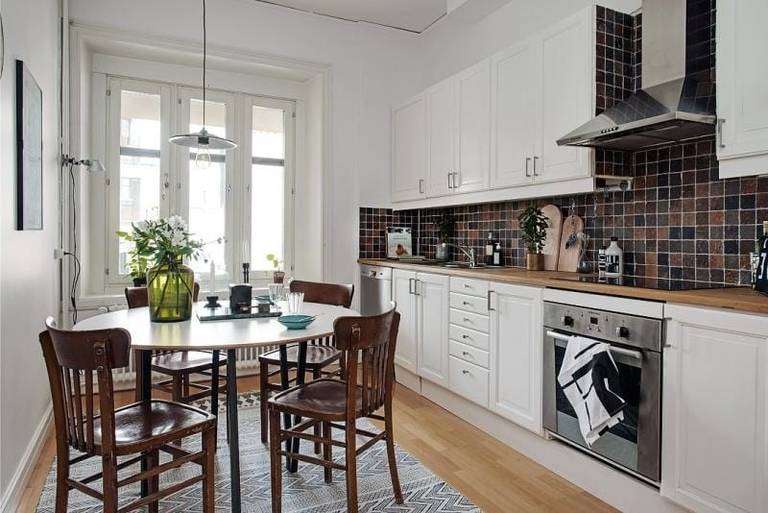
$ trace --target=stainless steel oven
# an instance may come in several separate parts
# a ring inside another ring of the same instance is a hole
[[[661,403],[661,385],[663,320],[550,302],[544,302],[544,426],[551,436],[654,485],[660,483]],[[619,370],[622,397],[628,404],[624,412],[624,420],[610,429],[590,447],[583,440],[575,412],[556,380],[563,361],[568,338],[573,335],[585,336],[609,344],[613,358]]]

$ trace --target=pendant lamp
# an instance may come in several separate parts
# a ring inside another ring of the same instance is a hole
[[[202,0],[203,55],[202,78],[202,127],[200,131],[195,133],[179,134],[170,137],[169,141],[174,144],[184,147],[196,149],[196,164],[202,168],[208,167],[210,163],[210,150],[230,150],[237,147],[237,143],[231,140],[214,135],[208,132],[206,128],[206,83],[207,61],[207,31],[206,20],[207,16],[206,7],[206,0]]]

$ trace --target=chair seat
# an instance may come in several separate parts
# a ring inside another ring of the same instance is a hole
[[[306,384],[297,386],[275,395],[269,399],[269,409],[276,409],[281,412],[327,420],[343,420],[346,416],[346,383],[338,380],[328,379],[318,379]],[[362,398],[361,387],[358,385],[356,397],[356,415],[362,411]]]
[[[175,351],[156,355],[152,359],[151,365],[153,371],[164,373],[195,372],[210,370],[213,366],[213,354],[210,352],[196,351]],[[219,366],[226,364],[226,357],[219,352]]]
[[[340,359],[341,352],[331,346],[309,344],[307,348],[306,364],[307,368],[318,367],[322,368]],[[271,365],[280,365],[280,355],[278,349],[263,354],[259,356],[259,361],[267,363]],[[298,354],[299,350],[298,346],[289,346],[287,349],[287,363],[289,367],[294,367],[298,365]]]
[[[132,404],[115,410],[115,440],[118,451],[128,453],[132,452],[132,447],[137,445],[141,446],[151,441],[155,446],[164,444],[190,434],[201,432],[216,421],[216,417],[202,410],[184,404],[161,400],[152,400]],[[101,418],[96,418],[94,424],[94,442],[97,446],[101,447]]]

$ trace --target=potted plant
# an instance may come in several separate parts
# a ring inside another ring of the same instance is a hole
[[[448,261],[449,257],[448,244],[454,233],[455,219],[452,215],[444,211],[438,219],[434,223],[437,229],[439,243],[436,247],[436,259],[440,261]]]
[[[529,206],[519,216],[520,229],[522,232],[521,239],[527,250],[527,270],[542,270],[544,265],[544,256],[542,252],[547,234],[546,231],[548,227],[548,219],[543,213],[541,209],[533,206]]]
[[[273,283],[284,283],[285,273],[281,268],[283,264],[283,260],[278,259],[275,254],[267,254],[266,258],[273,266]]]
[[[147,286],[147,279],[148,259],[136,253],[135,244],[128,253],[128,258],[127,267],[133,282],[134,287]],[[117,234],[123,239],[127,241],[132,241],[131,234],[126,232],[118,231]]]
[[[133,251],[138,259],[144,258],[148,268],[146,274],[148,293],[150,320],[154,322],[174,322],[187,320],[191,317],[193,301],[194,271],[183,263],[184,259],[197,258],[203,245],[201,241],[192,240],[183,219],[178,216],[172,216],[166,219],[144,221],[132,224],[132,233],[118,232],[119,236],[134,243]]]

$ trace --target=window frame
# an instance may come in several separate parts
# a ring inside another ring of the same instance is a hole
[[[283,238],[284,242],[283,269],[287,274],[294,270],[295,254],[294,255],[295,213],[294,202],[295,192],[295,101],[245,95],[243,108],[238,112],[247,112],[248,116],[243,119],[248,137],[243,140],[243,154],[247,156],[246,172],[242,175],[246,182],[241,189],[243,196],[242,201],[243,209],[250,213],[252,208],[251,179],[252,175],[251,168],[254,159],[252,146],[253,112],[253,107],[263,107],[283,110],[283,121],[285,144],[283,164],[284,170],[284,215]],[[252,269],[250,275],[251,284],[255,286],[263,286],[272,281],[272,270]],[[251,248],[252,219],[249,215],[242,218],[242,224],[241,241],[247,239]]]
[[[106,75],[107,98],[105,118],[106,124],[105,159],[108,164],[104,188],[105,208],[107,217],[103,255],[105,267],[104,293],[117,294],[132,283],[129,274],[119,274],[118,263],[119,242],[116,232],[119,228],[120,198],[120,144],[121,96],[123,90],[161,94],[161,122],[160,215],[164,217],[177,214],[189,221],[189,176],[188,172],[190,149],[170,144],[168,140],[172,133],[185,133],[189,132],[190,99],[202,99],[202,90],[187,85]],[[216,274],[217,288],[220,292],[229,282],[241,280],[242,266],[241,249],[244,239],[250,243],[251,227],[252,119],[254,106],[283,109],[285,144],[284,175],[284,270],[288,273],[293,272],[295,257],[295,239],[296,121],[296,101],[238,92],[207,89],[206,100],[226,104],[226,136],[240,143],[238,148],[226,153],[225,178],[227,186],[225,226],[227,274]],[[252,285],[261,287],[272,281],[271,271],[255,270],[250,275]],[[203,291],[209,291],[210,272],[195,273]],[[247,215],[236,215],[244,211]]]

